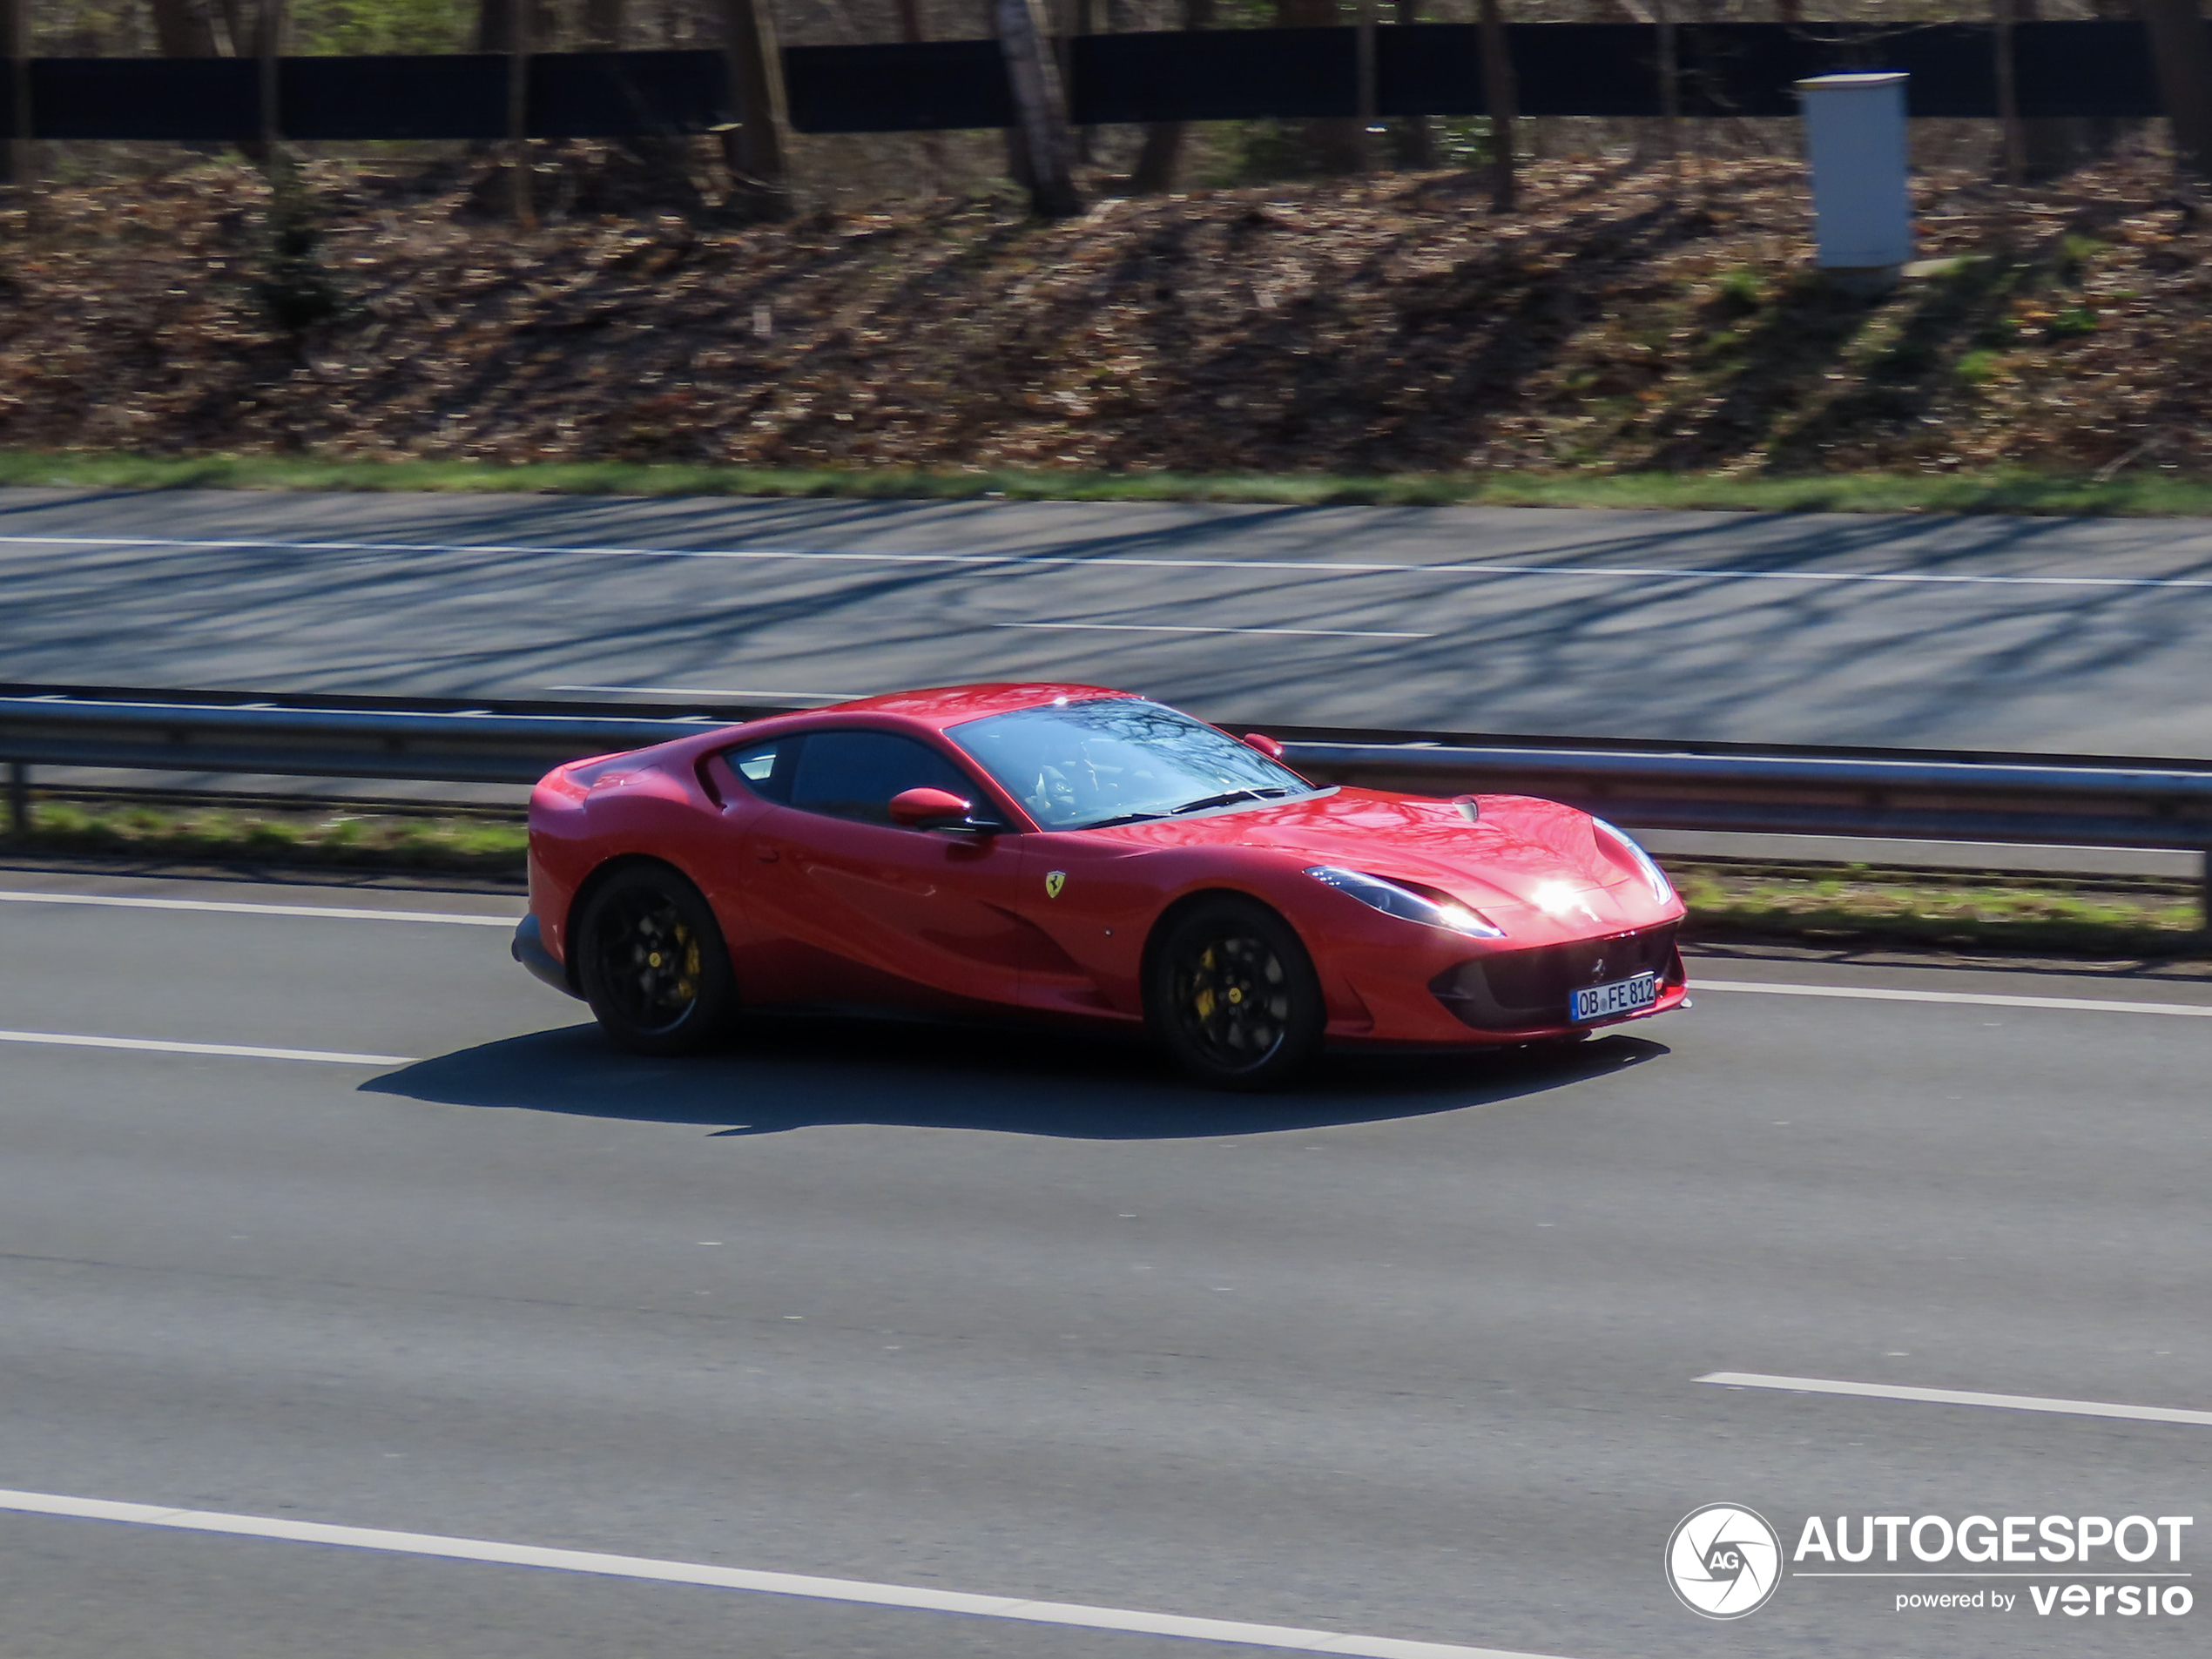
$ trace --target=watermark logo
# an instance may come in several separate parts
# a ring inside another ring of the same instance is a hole
[[[1758,1513],[1736,1505],[1716,1503],[1695,1510],[1677,1525],[1668,1542],[1665,1556],[1665,1575],[1676,1597],[1690,1610],[1708,1618],[1730,1621],[1758,1609],[1773,1595],[1781,1578],[1783,1548],[1777,1534]]]

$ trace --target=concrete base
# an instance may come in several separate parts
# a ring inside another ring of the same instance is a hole
[[[1903,271],[1901,264],[1861,266],[1822,266],[1818,273],[1829,286],[1839,292],[1856,298],[1878,298],[1887,294],[1898,285]]]

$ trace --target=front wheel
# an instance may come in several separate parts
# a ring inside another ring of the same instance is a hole
[[[1251,900],[1225,896],[1201,902],[1176,921],[1154,953],[1146,995],[1148,1022],[1160,1043],[1188,1074],[1213,1087],[1243,1091],[1278,1088],[1305,1069],[1321,1046],[1326,1015],[1318,977],[1297,932],[1278,914]]]
[[[575,936],[581,988],[599,1024],[616,1044],[637,1053],[670,1056],[700,1051],[721,1036],[736,1012],[736,987],[726,949],[710,906],[690,881],[666,867],[639,865],[617,872],[591,897]]]

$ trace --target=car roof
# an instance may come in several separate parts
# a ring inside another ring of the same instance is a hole
[[[829,705],[809,712],[818,717],[857,713],[880,713],[904,717],[941,730],[975,718],[1049,705],[1062,700],[1132,697],[1133,693],[1087,685],[1056,683],[986,683],[896,692]]]

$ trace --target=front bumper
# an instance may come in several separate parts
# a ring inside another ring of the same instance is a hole
[[[1656,1006],[1587,1022],[1590,1026],[1609,1024],[1666,1010],[1680,1001],[1686,977],[1676,941],[1679,923],[1669,923],[1607,936],[1495,953],[1467,961],[1433,978],[1429,991],[1469,1030],[1494,1035],[1549,1028],[1576,1028],[1565,1016],[1569,994],[1579,988],[1649,974],[1657,981],[1660,995]]]
[[[526,915],[516,928],[510,943],[510,957],[543,981],[572,996],[580,995],[570,983],[565,968],[543,945],[538,918],[534,914]]]

